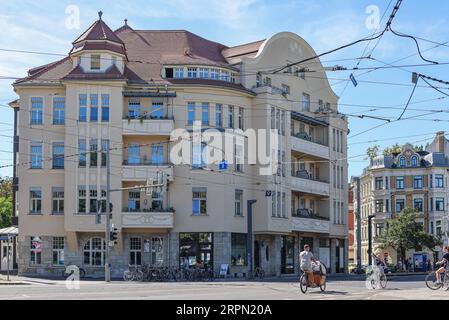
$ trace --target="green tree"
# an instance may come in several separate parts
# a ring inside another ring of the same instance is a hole
[[[0,228],[3,228],[11,226],[12,220],[13,211],[12,198],[8,197],[8,198],[4,197],[0,197]]]
[[[400,153],[402,151],[402,147],[397,143],[396,142],[393,146],[384,148],[383,153],[384,156],[394,153]]]
[[[420,151],[424,151],[424,146],[422,145],[415,145],[414,148],[417,152]]]
[[[437,246],[441,245],[442,243],[441,239],[427,233],[423,230],[421,225],[416,222],[416,218],[417,216],[414,210],[410,208],[404,208],[393,220],[389,221],[386,230],[384,230],[378,239],[381,248],[391,248],[397,251],[398,255],[404,264],[406,256],[406,251],[412,249],[419,251],[424,247],[432,250]]]
[[[5,197],[7,198],[12,197],[12,178],[8,177],[0,177],[0,197]]]
[[[381,146],[377,145],[374,145],[370,147],[366,150],[366,153],[370,160],[378,156],[379,148]]]

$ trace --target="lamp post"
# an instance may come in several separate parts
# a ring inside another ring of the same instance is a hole
[[[369,264],[371,267],[372,263],[372,219],[375,218],[375,215],[369,215],[368,218],[368,250]]]
[[[249,269],[248,272],[248,278],[252,280],[253,274],[253,237],[252,216],[252,205],[258,201],[256,200],[248,200],[247,203],[248,212],[247,217],[247,234],[248,232],[247,241],[247,256]]]

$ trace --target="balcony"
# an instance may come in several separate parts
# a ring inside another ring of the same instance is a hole
[[[150,211],[130,212],[125,208],[122,214],[122,227],[125,228],[174,228],[174,211],[165,211],[161,209],[160,211]]]
[[[167,176],[169,181],[174,181],[173,171],[173,167],[167,162],[159,162],[155,163],[145,158],[141,158],[136,161],[132,161],[130,164],[127,159],[123,161],[122,172],[122,180],[133,181],[143,181],[149,178],[156,178],[159,171],[164,171]]]
[[[123,135],[170,135],[174,128],[174,122],[173,117],[163,116],[158,116],[158,117],[146,115],[136,116],[131,116],[127,115],[123,120]]]
[[[330,194],[330,187],[328,182],[314,179],[312,179],[306,171],[300,170],[292,174],[291,189],[297,191],[304,193],[315,194],[328,197]]]
[[[321,143],[317,140],[313,139],[305,133],[299,133],[292,135],[291,142],[291,146],[292,150],[310,155],[320,158],[327,159],[329,158],[329,147]]]
[[[292,231],[308,232],[317,233],[330,233],[330,227],[329,218],[319,216],[319,215],[312,213],[312,211],[308,209],[297,209],[294,215],[292,215]]]

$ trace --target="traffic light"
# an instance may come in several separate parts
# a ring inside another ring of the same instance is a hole
[[[110,232],[110,241],[113,242],[115,243],[113,244],[117,244],[118,234],[118,229],[112,225],[112,228]]]

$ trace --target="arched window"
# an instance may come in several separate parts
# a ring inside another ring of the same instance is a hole
[[[98,238],[91,238],[85,243],[83,252],[84,254],[84,264],[92,266],[104,266],[104,260],[106,245],[104,239],[96,237]]]
[[[399,166],[401,167],[405,167],[405,158],[404,156],[400,156],[399,161]]]
[[[417,167],[418,165],[418,157],[416,156],[412,156],[411,161],[411,166],[413,167]]]

